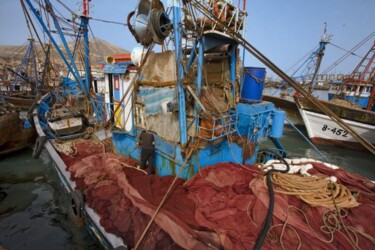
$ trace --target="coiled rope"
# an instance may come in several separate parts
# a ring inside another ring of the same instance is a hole
[[[355,207],[359,205],[354,197],[348,188],[340,184],[336,183],[325,177],[307,176],[302,176],[279,173],[271,173],[271,179],[273,183],[283,188],[281,189],[275,189],[275,192],[291,195],[295,195],[308,204],[314,207],[316,206],[320,206],[332,209],[339,208],[337,209]]]

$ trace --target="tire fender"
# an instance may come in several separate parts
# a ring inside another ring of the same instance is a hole
[[[38,159],[44,147],[45,142],[49,139],[45,136],[41,136],[39,137],[38,137],[35,143],[35,145],[33,151],[32,158],[34,159]]]
[[[69,202],[68,209],[69,215],[74,224],[79,228],[83,227],[85,221],[83,212],[84,206],[84,198],[83,193],[79,190],[74,190],[76,191],[71,191],[69,195]]]

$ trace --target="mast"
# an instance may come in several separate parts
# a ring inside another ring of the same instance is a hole
[[[331,36],[327,34],[327,24],[325,23],[324,33],[319,43],[319,47],[317,51],[315,52],[316,54],[317,59],[314,73],[312,78],[311,85],[311,90],[313,90],[316,84],[319,71],[321,65],[322,59],[324,55],[326,45],[329,43],[330,39]]]
[[[365,70],[370,73],[369,74],[367,81],[369,83],[373,86],[372,87],[370,94],[370,97],[367,105],[366,110],[372,110],[372,107],[374,103],[375,93],[375,65],[372,64],[374,64],[375,58],[375,41],[371,49],[370,50],[373,54],[370,59],[368,64]],[[373,68],[371,70],[371,65],[373,65]]]
[[[172,4],[173,12],[173,20],[175,47],[175,53],[177,72],[177,80],[178,98],[179,110],[178,114],[179,118],[180,136],[180,142],[183,148],[187,142],[187,132],[186,117],[185,96],[184,91],[181,80],[184,78],[184,75],[182,63],[182,59],[181,36],[180,30],[181,16],[181,8],[178,0],[173,0]]]
[[[37,91],[38,83],[38,75],[36,65],[36,61],[35,56],[36,56],[34,43],[34,39],[30,38],[28,39],[29,43],[29,44],[25,54],[20,65],[16,71],[11,70],[11,72],[15,73],[15,78],[13,82],[12,81],[12,86],[11,91],[14,91],[15,86],[18,84],[20,79],[21,79],[33,85],[31,87],[33,94],[36,94],[33,92]],[[30,63],[32,68],[31,70],[33,74],[32,76],[29,76],[29,69]],[[25,73],[27,75],[22,75]],[[31,77],[33,77],[32,79],[31,81]]]
[[[71,51],[70,50],[62,29],[52,7],[52,5],[49,0],[45,0],[45,7],[47,11],[51,13],[51,17],[54,23],[55,27],[63,45],[65,51],[63,52],[60,47],[52,36],[52,34],[39,13],[33,5],[30,0],[24,0],[29,7],[32,12],[44,31],[47,35],[54,46],[54,47],[67,67],[70,73],[71,73],[83,92],[88,96],[89,96],[88,88],[86,86],[89,81],[83,82],[80,76],[79,71],[75,62]],[[84,16],[83,18],[81,17],[81,28],[84,34],[86,33],[87,46],[85,46],[85,60],[87,61],[86,65],[88,65],[89,60],[88,55],[89,50],[88,49],[88,38],[87,33],[88,21],[88,17]],[[89,76],[86,71],[86,78],[89,79]],[[87,4],[86,6],[86,14],[88,14]],[[82,0],[87,3],[91,0]]]
[[[88,18],[90,7],[90,1],[92,0],[83,0],[82,2],[83,10],[83,14],[81,17],[81,30],[79,30],[83,33],[84,41],[84,57],[85,77],[85,93],[89,93],[90,88],[91,84],[91,68],[89,55],[90,53],[89,45],[88,30],[89,16]]]
[[[357,87],[361,85],[363,86],[363,91],[367,87],[367,84],[371,84],[372,89],[367,104],[361,104],[361,106],[367,110],[371,110],[373,103],[374,105],[375,88],[375,64],[374,66],[375,58],[375,41],[374,43],[366,54],[357,65],[349,77],[344,80],[344,85],[343,90],[347,89],[348,84],[352,84],[352,85]],[[360,90],[359,96],[364,92]],[[353,91],[357,93],[357,90]]]
[[[307,59],[291,74],[291,76],[295,81],[300,80],[304,82],[311,76],[311,81],[309,85],[308,90],[311,94],[311,92],[314,88],[316,84],[319,71],[324,54],[326,45],[330,42],[331,35],[327,35],[327,25],[325,22],[325,26],[323,35],[319,43],[319,47],[314,51],[313,51]],[[299,72],[302,74],[298,76],[294,76]]]

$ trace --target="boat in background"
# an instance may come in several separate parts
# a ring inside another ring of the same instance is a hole
[[[321,85],[317,80],[320,67],[325,51],[326,46],[329,42],[331,37],[332,36],[327,34],[326,23],[323,35],[319,43],[319,47],[314,51],[311,54],[298,68],[292,75],[293,79],[298,82],[307,90],[311,93],[315,90],[321,89],[328,90],[328,85]],[[298,96],[299,95],[295,90],[291,89],[287,89],[282,93],[280,93],[280,97],[272,95],[263,95],[263,100],[268,101],[274,103],[276,107],[281,109],[285,111],[287,117],[292,124],[298,126],[306,126],[301,116],[293,97],[294,95]],[[281,85],[287,86],[287,83],[283,82],[282,81]],[[295,75],[300,72],[300,77]]]
[[[375,42],[370,49],[355,68],[350,77],[345,79],[343,84],[341,84],[338,92],[334,95],[331,94],[331,100],[323,103],[352,127],[355,131],[369,142],[375,145],[375,107],[374,103],[375,95]],[[362,149],[361,145],[344,129],[338,125],[329,117],[321,112],[312,104],[302,98],[295,98],[302,117],[305,123],[308,134],[311,140],[318,144],[333,144],[356,149]]]
[[[35,141],[37,135],[34,127],[29,123],[27,119],[21,119],[19,111],[12,107],[8,104],[0,105],[0,156],[3,157],[23,149],[30,146],[34,145]]]
[[[345,78],[343,82],[336,87],[336,88],[328,93],[328,100],[335,100],[333,99],[345,100],[350,103],[357,105],[366,110],[375,111],[375,107],[373,105],[374,102],[375,88],[374,84],[375,80],[374,66],[375,54],[375,42],[366,54],[358,64],[349,77]]]
[[[30,146],[34,145],[37,134],[32,122],[31,113],[39,97],[45,78],[41,76],[37,70],[36,53],[34,43],[34,39],[29,39],[29,44],[21,63],[16,71],[9,67],[6,67],[7,71],[11,72],[14,76],[12,81],[6,81],[6,88],[2,88],[0,92],[1,103],[0,112],[0,155],[4,156]]]
[[[13,80],[8,84],[7,91],[1,91],[1,95],[3,95],[6,101],[14,107],[21,110],[29,110],[40,96],[47,91],[48,84],[43,83],[48,82],[47,77],[47,72],[49,67],[49,46],[45,46],[47,47],[44,65],[41,69],[39,64],[38,66],[36,61],[41,61],[36,58],[37,53],[34,38],[28,39],[29,43],[24,56],[17,70],[13,70],[10,66],[5,68],[13,75]]]
[[[309,138],[316,144],[332,144],[355,149],[363,149],[359,143],[344,129],[338,125],[330,118],[322,112],[307,100],[301,97],[295,97],[295,101],[297,104],[303,118]],[[321,101],[323,103],[334,112],[339,115],[339,117],[370,143],[375,145],[375,116],[374,112],[360,109],[356,109],[349,106],[344,106],[348,104],[338,104],[333,102]]]

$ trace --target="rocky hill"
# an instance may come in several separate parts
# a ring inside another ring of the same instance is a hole
[[[91,65],[93,69],[99,69],[105,61],[106,57],[121,53],[127,53],[128,51],[113,45],[103,40],[99,39],[90,40],[90,57]],[[4,67],[10,67],[16,69],[20,65],[28,47],[28,42],[26,42],[25,45],[18,46],[6,45],[0,45],[0,65],[4,70]],[[51,53],[51,60],[52,64],[56,71],[65,71],[66,67],[57,52],[53,49]],[[42,65],[45,60],[45,56],[42,50],[40,45],[36,45],[37,57],[38,57],[39,65]],[[77,51],[76,62],[79,69],[82,66],[81,62],[83,52],[82,45]],[[70,42],[68,47],[73,48],[74,44],[73,42]]]

